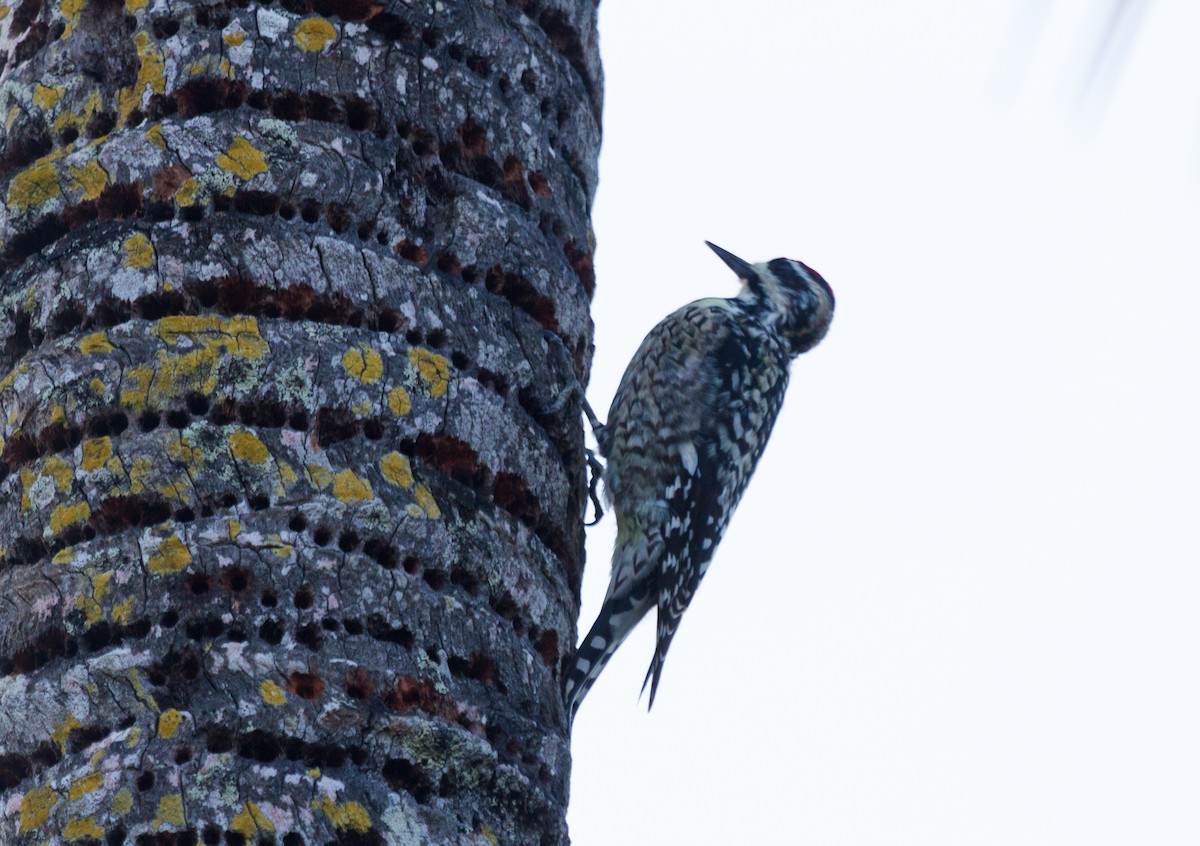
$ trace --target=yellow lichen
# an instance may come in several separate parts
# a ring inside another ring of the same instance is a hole
[[[158,733],[161,738],[168,739],[174,735],[184,720],[184,715],[179,711],[175,709],[168,709],[159,716],[158,727]]]
[[[135,597],[131,596],[125,600],[114,605],[111,611],[111,617],[114,623],[120,625],[124,625],[131,622]]]
[[[47,87],[39,83],[34,85],[34,91],[32,99],[34,105],[43,109],[49,109],[57,104],[65,92],[65,88],[62,86]]]
[[[155,367],[140,366],[128,369],[124,374],[125,389],[121,393],[122,403],[136,412],[174,401],[180,394],[196,391],[206,396],[213,395],[219,379],[219,367],[223,360],[231,356],[254,360],[261,359],[270,349],[259,333],[257,322],[253,317],[222,318],[215,316],[174,316],[158,321],[154,330],[167,344],[178,344],[181,338],[187,338],[195,348],[183,354],[174,354],[158,350]]]
[[[133,799],[131,791],[127,788],[123,788],[113,797],[112,804],[112,811],[117,816],[123,816],[131,811],[133,804]]]
[[[85,354],[93,354],[104,353],[112,351],[114,347],[109,340],[105,331],[101,330],[90,334],[86,336],[80,341],[79,350]]]
[[[131,749],[137,747],[141,741],[142,733],[142,728],[135,726],[130,729],[125,741],[127,747]],[[131,679],[135,681],[135,688],[139,699],[145,700],[144,691],[141,686],[140,678],[132,669],[130,672]],[[154,707],[152,698],[148,704]]]
[[[66,173],[69,190],[73,193],[77,193],[80,200],[89,201],[97,199],[109,183],[109,175],[95,158],[82,167],[68,167]]]
[[[93,597],[97,602],[101,601],[111,584],[114,573],[113,571],[105,571],[97,574],[90,577],[93,591]]]
[[[151,573],[158,575],[165,575],[180,572],[190,564],[192,557],[189,551],[177,535],[171,535],[161,543],[156,551],[150,555],[147,561],[147,567]]]
[[[66,21],[66,26],[61,36],[61,40],[65,40],[71,36],[75,27],[78,23],[86,0],[62,0],[60,7],[61,12]]]
[[[81,777],[72,782],[68,790],[68,798],[73,801],[81,798],[86,795],[99,789],[103,785],[104,777],[102,773],[95,772]]]
[[[261,173],[267,172],[268,166],[264,154],[250,143],[245,137],[238,135],[233,140],[225,152],[216,156],[215,161],[218,167],[231,173],[244,180],[248,180]]]
[[[20,478],[22,489],[22,494],[20,506],[20,510],[22,513],[32,507],[32,502],[30,496],[30,489],[40,475],[28,469],[22,469],[20,472]]]
[[[11,10],[11,7],[7,5],[0,5],[0,22],[7,18]]]
[[[144,133],[144,137],[155,146],[161,149],[165,149],[166,145],[166,141],[163,133],[161,124],[155,124]]]
[[[14,176],[8,187],[5,203],[11,212],[20,214],[30,209],[38,207],[60,195],[61,188],[56,170],[51,163],[44,162],[28,168]]]
[[[294,42],[303,50],[309,52],[315,52],[323,50],[327,44],[336,39],[337,35],[335,28],[328,20],[320,17],[311,17],[302,21],[297,25],[294,35]]]
[[[42,475],[48,476],[54,480],[56,488],[59,492],[65,492],[69,486],[73,476],[73,470],[67,462],[58,456],[51,456],[45,460],[40,471]]]
[[[81,840],[86,838],[98,842],[105,836],[105,832],[96,822],[93,816],[83,817],[69,820],[62,833],[65,840],[70,841]]]
[[[77,112],[65,109],[59,112],[53,122],[52,127],[55,134],[60,135],[68,129],[73,129],[77,132],[82,132],[93,115],[101,109],[102,103],[100,91],[93,89],[90,93],[86,101],[82,112]],[[63,155],[71,149],[69,144],[62,148]],[[48,155],[47,159],[53,157]]]
[[[485,823],[479,822],[479,832],[484,835],[492,846],[497,846],[498,842],[497,838],[490,828]]]
[[[188,177],[181,184],[175,194],[175,199],[178,205],[186,207],[193,205],[198,201],[202,192],[201,186],[197,180],[193,177]]]
[[[233,47],[239,46],[245,42],[246,34],[244,31],[236,31],[223,35],[223,40],[226,45]]]
[[[85,620],[88,625],[96,624],[103,616],[102,601],[113,576],[112,570],[91,576],[92,593],[90,597],[79,596],[77,606],[85,609]]]
[[[352,412],[357,417],[367,417],[372,416],[374,412],[374,408],[373,404],[369,398],[365,397],[350,407]]]
[[[154,250],[147,236],[142,233],[136,233],[125,239],[122,246],[125,251],[125,256],[122,266],[134,268],[145,268],[153,265],[154,255]]]
[[[438,519],[441,515],[440,509],[429,490],[423,485],[418,485],[413,495],[415,501],[424,511],[427,516],[432,519]]]
[[[82,453],[81,468],[86,472],[94,471],[103,465],[112,455],[111,438],[106,436],[85,440],[82,444],[81,449]]]
[[[173,355],[160,351],[156,357],[158,368],[150,396],[159,401],[169,400],[181,394],[195,391],[207,396],[212,394],[217,386],[222,353],[207,347],[178,355]]]
[[[70,564],[74,559],[74,546],[68,546],[56,553],[51,561],[56,565],[62,566]]]
[[[84,126],[88,117],[70,110],[62,110],[54,120],[52,126],[54,133],[59,135],[67,129],[75,129],[78,133]]]
[[[322,490],[329,486],[333,480],[333,474],[327,469],[319,465],[309,463],[305,466],[309,477],[313,485],[318,489]]]
[[[42,825],[48,818],[50,812],[57,801],[58,797],[53,788],[47,785],[28,791],[22,799],[20,809],[19,833],[24,834]]]
[[[150,385],[154,376],[154,370],[146,366],[138,366],[125,371],[123,382],[128,386],[121,391],[121,402],[136,412],[140,412],[146,409]]]
[[[382,457],[381,462],[381,471],[385,479],[392,484],[405,489],[411,488],[414,482],[410,461],[407,457],[393,450]]]
[[[98,397],[103,397],[107,392],[107,385],[97,377],[93,377],[88,384],[90,390]]]
[[[171,480],[162,482],[154,486],[154,491],[167,500],[185,503],[189,501],[193,487],[190,479],[186,476],[181,476]],[[184,451],[191,454],[203,454],[199,448],[189,448],[185,446]]]
[[[145,481],[154,474],[154,469],[153,465],[147,457],[142,456],[135,459],[132,467],[129,471],[129,477],[130,481],[129,492],[132,494],[138,494],[143,492],[146,487]]]
[[[152,93],[163,94],[165,89],[165,57],[146,30],[140,30],[135,35],[133,40],[138,53],[140,64],[137,78],[133,86],[121,90],[118,95],[119,125],[124,125],[129,114],[140,105],[144,92],[148,87]]]
[[[409,350],[409,359],[427,385],[430,396],[435,397],[442,397],[446,392],[450,382],[450,366],[448,361],[445,357],[424,348],[417,347]]]
[[[203,448],[193,444],[189,438],[180,436],[176,441],[168,443],[167,452],[172,459],[184,465],[193,475],[202,468],[205,461],[205,454]],[[169,498],[178,498],[181,494],[185,494],[191,487],[190,482],[185,480],[163,484],[157,487],[158,491]]]
[[[347,351],[342,357],[342,366],[349,375],[366,384],[374,384],[381,378],[383,370],[383,363],[380,354],[371,347],[356,347]]]
[[[13,387],[17,377],[22,376],[29,372],[30,366],[27,361],[24,361],[15,368],[7,373],[0,381],[0,391],[6,391]]]
[[[234,457],[240,460],[255,464],[260,464],[266,461],[270,455],[267,447],[252,431],[242,429],[234,432],[227,436],[227,442]]]
[[[85,521],[91,516],[90,506],[84,501],[73,505],[58,505],[51,514],[50,527],[55,534],[61,533],[64,529]]]
[[[370,829],[372,824],[369,813],[360,803],[352,801],[337,803],[327,796],[323,796],[320,800],[313,800],[313,807],[324,813],[330,820],[336,829],[350,829],[359,833],[364,833]]]
[[[347,503],[364,500],[373,499],[374,495],[369,482],[361,478],[350,469],[346,469],[337,473],[334,477],[333,494],[340,500]]]
[[[270,680],[264,680],[260,686],[260,694],[263,700],[268,704],[274,706],[278,706],[284,704],[285,700],[284,690],[277,684]]]
[[[269,351],[269,347],[261,335],[256,318],[245,316],[225,317],[206,315],[202,316],[168,316],[158,321],[154,330],[165,343],[177,344],[181,336],[186,336],[212,351],[252,359],[260,359]]]
[[[229,519],[227,526],[227,534],[230,540],[236,540],[242,530],[242,526],[241,522],[235,519]]]
[[[276,827],[269,818],[264,815],[255,802],[246,801],[241,812],[234,816],[230,823],[230,830],[249,838],[259,831],[266,833],[274,832]]]
[[[148,5],[149,0],[125,0],[125,9],[128,14],[132,15],[144,8]]]
[[[175,826],[183,826],[185,821],[184,816],[183,796],[177,792],[162,797],[158,804],[156,815],[153,826],[156,831],[163,825],[167,824]]]
[[[405,388],[401,386],[397,386],[387,393],[387,402],[390,409],[396,417],[401,417],[408,414],[412,408],[410,396]]]

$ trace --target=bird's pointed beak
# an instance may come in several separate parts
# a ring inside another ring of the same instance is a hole
[[[752,266],[747,262],[724,249],[710,242],[705,241],[708,247],[714,251],[741,280],[748,280],[753,276],[754,272]]]

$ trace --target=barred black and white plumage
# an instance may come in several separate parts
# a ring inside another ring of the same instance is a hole
[[[628,365],[605,424],[596,434],[605,461],[605,495],[617,515],[618,529],[609,588],[601,612],[562,677],[569,720],[611,656],[636,625],[655,606],[658,612],[657,646],[647,676],[652,707],[667,650],[760,457],[782,404],[791,360],[823,339],[834,313],[834,296],[823,278],[801,262],[783,258],[752,265],[708,243],[744,283],[738,297],[702,299],[680,308],[651,330]]]

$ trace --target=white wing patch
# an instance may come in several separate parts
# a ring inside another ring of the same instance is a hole
[[[694,475],[698,467],[698,455],[694,443],[688,441],[679,445],[679,453],[685,469],[688,475]]]

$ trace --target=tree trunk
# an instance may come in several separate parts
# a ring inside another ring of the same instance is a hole
[[[0,83],[3,271],[0,275],[0,425],[0,843],[270,844],[565,843],[569,748],[557,677],[561,658],[574,644],[585,495],[578,397],[561,398],[586,377],[591,354],[589,208],[596,182],[600,89],[593,0],[285,0],[280,4],[91,0],[28,0],[0,10],[7,59]]]

